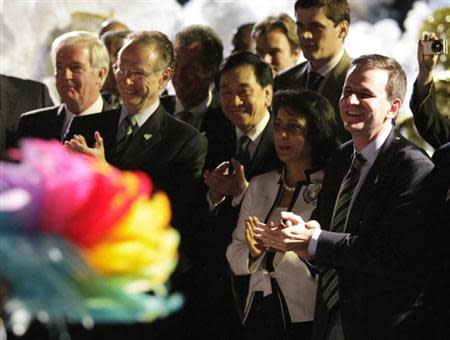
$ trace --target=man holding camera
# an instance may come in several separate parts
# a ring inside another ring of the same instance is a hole
[[[435,88],[432,75],[432,72],[437,63],[439,55],[446,53],[446,41],[441,39],[439,40],[434,33],[424,33],[424,39],[419,41],[418,46],[418,55],[419,73],[416,79],[410,103],[410,106],[414,116],[414,120],[417,128],[422,137],[431,145],[435,148],[439,148],[442,145],[450,141],[450,120],[446,117],[442,115],[436,105],[436,97]]]

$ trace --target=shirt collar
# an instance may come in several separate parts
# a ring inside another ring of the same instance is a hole
[[[246,134],[250,139],[252,142],[256,142],[259,139],[268,123],[270,119],[270,114],[266,109],[266,112],[262,119]],[[239,128],[235,127],[236,135],[236,140],[238,141],[244,134]]]
[[[382,146],[387,139],[393,127],[391,123],[388,123],[384,128],[380,134],[371,142],[360,151],[360,152],[364,157],[369,164],[371,165],[374,163],[377,156]],[[356,152],[356,150],[353,151]]]
[[[159,98],[156,102],[143,110],[135,114],[134,116],[136,119],[139,128],[140,127],[154,114],[154,113],[158,108],[160,104]],[[128,115],[128,113],[124,105],[122,105],[121,112],[119,120],[119,127],[121,124],[125,119]]]
[[[307,63],[307,69],[306,69],[308,73],[313,71],[318,73],[325,77],[340,61],[342,58],[344,54],[344,48],[342,47],[338,53],[327,63],[316,70],[313,70],[310,62]]]
[[[212,92],[209,88],[207,97],[198,105],[188,110],[190,112],[195,116],[200,116],[204,114],[209,106],[211,105],[212,99]],[[183,105],[178,97],[176,97],[175,106],[175,115],[176,115],[180,112],[185,111]]]
[[[103,100],[100,94],[99,94],[97,98],[92,105],[88,107],[88,108],[77,115],[73,113],[68,109],[66,104],[63,104],[64,108],[64,110],[68,115],[73,116],[84,116],[92,114],[99,113],[103,111]],[[61,114],[62,110],[58,112],[58,115]]]

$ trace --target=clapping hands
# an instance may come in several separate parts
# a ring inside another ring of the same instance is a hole
[[[293,251],[302,258],[308,259],[311,257],[307,251],[312,234],[316,228],[321,228],[317,221],[311,221],[305,222],[301,217],[290,212],[281,212],[281,219],[277,225],[272,222],[267,224],[257,221],[253,228],[253,236],[259,249],[264,248],[272,248],[280,252]]]

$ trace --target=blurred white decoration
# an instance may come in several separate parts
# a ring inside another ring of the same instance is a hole
[[[191,0],[184,8],[174,0],[157,1],[147,0],[93,0],[89,1],[75,0],[3,0],[0,9],[0,72],[24,78],[29,78],[44,81],[50,85],[53,80],[52,71],[49,62],[49,49],[52,33],[56,31],[62,32],[70,28],[80,29],[70,16],[75,12],[84,12],[96,16],[112,17],[127,24],[133,30],[159,30],[173,38],[177,30],[192,23],[210,25],[222,38],[225,48],[225,56],[231,49],[231,41],[233,29],[242,24],[260,20],[269,15],[277,15],[284,12],[294,17],[295,0],[283,1],[263,0],[255,1],[233,0]],[[357,19],[363,18],[371,22],[383,15],[380,8],[394,0],[375,0],[369,1],[349,0],[352,10],[352,24],[345,44],[349,54],[353,57],[369,53],[379,53],[394,57],[401,63],[408,75],[408,99],[417,71],[417,41],[423,21],[436,9],[450,6],[450,0],[416,1],[405,22],[405,32],[402,33],[396,22],[386,18],[373,24]],[[92,20],[83,21],[84,25],[93,24]],[[405,112],[410,111],[405,104]]]

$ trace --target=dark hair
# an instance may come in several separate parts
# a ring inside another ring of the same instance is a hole
[[[122,30],[120,31],[108,31],[103,34],[100,38],[104,43],[107,46],[112,43],[122,46],[125,39],[132,31],[128,30]]]
[[[332,152],[336,149],[340,142],[337,134],[338,126],[334,109],[327,99],[315,91],[305,90],[280,90],[275,93],[273,100],[273,110],[276,116],[282,107],[291,115],[295,117],[299,116],[307,118],[307,133],[306,137],[310,145],[311,151],[311,159],[314,165],[324,167]]]
[[[241,25],[234,29],[233,34],[232,43],[234,47],[233,52],[248,51],[252,51],[253,49],[252,45],[253,41],[251,35],[252,30],[255,24],[254,22],[250,22],[252,23],[248,23]]]
[[[300,44],[299,39],[297,33],[297,29],[295,21],[287,14],[283,13],[276,17],[274,16],[267,16],[264,20],[260,22],[254,27],[252,35],[254,39],[259,34],[266,34],[275,31],[281,31],[286,37],[290,46],[291,52],[294,52],[295,50],[300,48]]]
[[[205,69],[217,71],[223,59],[223,45],[221,40],[214,30],[208,26],[202,25],[192,25],[185,28],[176,34],[174,45],[177,47],[185,48],[194,43],[200,43],[202,50],[202,56],[200,61]]]
[[[407,81],[406,75],[400,64],[395,60],[396,59],[376,54],[370,54],[368,55],[363,55],[357,58],[352,61],[352,65],[363,68],[372,69],[377,69],[384,70],[388,72],[388,79],[385,90],[387,99],[392,100],[396,98],[400,98],[403,102],[406,93]]]
[[[296,12],[300,8],[306,9],[307,8],[324,8],[324,14],[329,20],[333,21],[335,26],[344,20],[350,23],[350,9],[347,0],[297,0],[294,7]]]
[[[125,41],[124,46],[133,44],[144,45],[150,46],[155,45],[159,58],[159,68],[163,68],[168,67],[173,68],[175,64],[174,49],[172,43],[166,35],[160,32],[156,31],[138,31],[130,34],[126,37]]]
[[[273,86],[274,81],[271,66],[256,55],[250,52],[240,52],[232,54],[227,58],[226,58],[222,64],[218,73],[218,79],[219,83],[222,75],[232,69],[242,66],[251,66],[254,70],[255,77],[257,82],[260,86],[265,87],[269,85]]]

